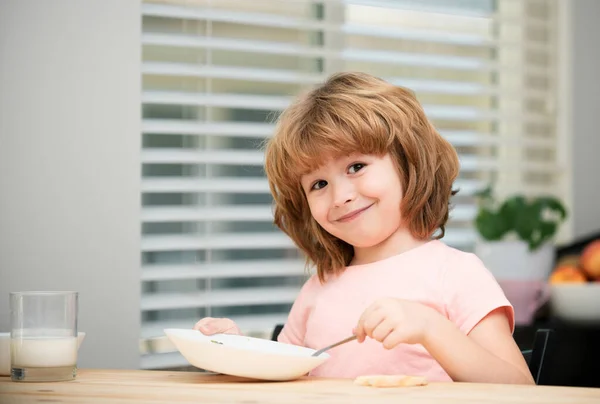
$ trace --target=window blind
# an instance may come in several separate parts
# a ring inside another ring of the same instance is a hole
[[[276,323],[283,323],[306,275],[303,259],[290,240],[272,225],[271,196],[262,170],[263,156],[258,146],[273,132],[272,120],[300,90],[323,81],[332,73],[342,70],[361,70],[413,89],[441,134],[452,142],[460,154],[461,174],[455,185],[459,189],[445,239],[448,244],[467,250],[472,248],[476,235],[471,222],[476,212],[474,193],[493,181],[502,193],[520,190],[543,192],[555,190],[558,166],[553,105],[554,49],[554,2],[541,0],[462,1],[458,0],[395,1],[173,0],[144,0],[142,7],[142,112],[142,191],[141,368],[179,367],[188,364],[164,339],[164,327],[190,328],[201,317],[232,317],[247,335],[268,337]]]

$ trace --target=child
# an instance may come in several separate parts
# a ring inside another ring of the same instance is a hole
[[[431,381],[489,382],[531,384],[533,380],[521,353],[513,340],[514,312],[498,284],[476,256],[450,247],[441,242],[448,216],[452,185],[458,174],[459,162],[454,148],[437,133],[412,93],[369,75],[360,73],[340,73],[299,99],[280,116],[274,137],[267,143],[265,168],[275,203],[274,222],[290,237],[316,267],[317,273],[306,282],[292,308],[278,341],[318,349],[356,333],[358,339],[330,350],[331,358],[310,373],[315,376],[349,378],[370,374],[400,374],[422,376]],[[206,334],[223,332],[240,333],[232,320],[204,318],[193,327]]]

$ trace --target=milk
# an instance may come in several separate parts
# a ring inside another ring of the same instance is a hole
[[[12,366],[19,368],[32,368],[74,366],[77,360],[77,355],[78,341],[76,337],[28,337],[11,340],[11,346]]]

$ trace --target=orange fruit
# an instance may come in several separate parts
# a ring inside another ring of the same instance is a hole
[[[550,276],[549,281],[550,284],[577,283],[583,283],[587,282],[587,277],[581,269],[576,266],[567,264],[562,264],[564,265],[557,266]]]

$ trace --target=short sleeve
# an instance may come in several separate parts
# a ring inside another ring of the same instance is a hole
[[[278,337],[279,342],[300,346],[304,346],[307,322],[313,307],[314,297],[319,286],[318,276],[314,275],[304,284],[290,311],[287,321]]]
[[[496,309],[503,308],[507,317],[511,331],[514,332],[515,319],[514,310],[497,281],[479,258],[474,254],[457,251],[455,255],[448,260],[443,282],[443,291],[444,301],[449,319],[457,325],[460,330],[467,334],[483,319],[490,313]]]

